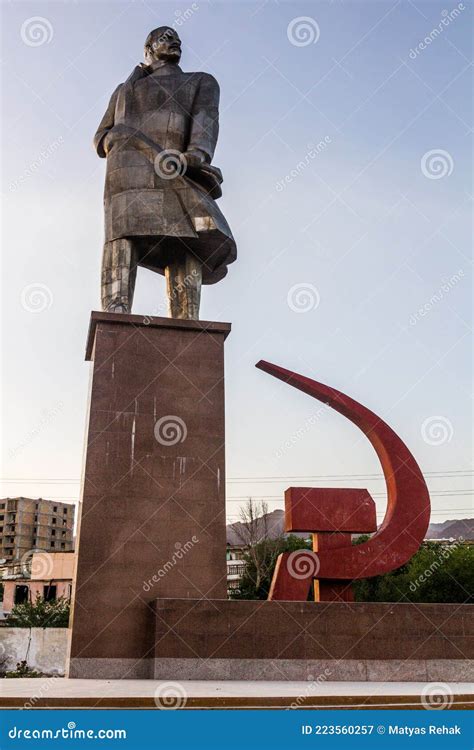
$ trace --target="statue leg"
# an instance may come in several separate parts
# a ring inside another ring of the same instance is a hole
[[[202,263],[190,253],[186,253],[181,257],[171,262],[165,270],[167,289],[169,317],[193,320],[199,320],[199,314],[202,279]]]
[[[105,243],[104,248],[102,265],[101,288],[102,309],[108,312],[131,313],[137,269],[136,254],[131,239],[118,239]]]

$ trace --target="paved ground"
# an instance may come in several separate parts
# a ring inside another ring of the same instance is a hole
[[[27,706],[35,707],[160,708],[288,708],[420,708],[429,707],[438,708],[443,704],[448,708],[474,708],[474,691],[470,683],[430,684],[423,683],[311,682],[170,681],[140,680],[71,680],[64,678],[46,678],[42,679],[0,679],[0,706],[4,708]]]

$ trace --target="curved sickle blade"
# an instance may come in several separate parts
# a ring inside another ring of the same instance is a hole
[[[418,549],[426,534],[430,517],[430,502],[429,493],[421,471],[412,454],[393,430],[374,413],[342,392],[308,378],[265,361],[261,360],[256,367],[328,405],[350,420],[363,431],[373,446],[380,460],[387,485],[388,500],[386,514],[382,524],[371,539],[362,544],[318,553],[320,566],[317,578],[334,579],[357,579],[379,575],[400,567],[409,560]]]

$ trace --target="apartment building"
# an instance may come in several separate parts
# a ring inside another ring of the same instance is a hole
[[[21,559],[26,554],[34,550],[42,550],[50,552],[65,552],[73,550],[73,533],[75,509],[74,505],[49,500],[19,497],[0,499],[0,559],[7,565]]]

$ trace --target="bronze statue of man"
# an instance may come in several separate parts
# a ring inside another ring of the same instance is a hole
[[[236,259],[236,245],[230,229],[215,201],[221,194],[222,172],[211,164],[218,136],[219,87],[214,77],[206,73],[185,73],[180,69],[181,42],[175,29],[161,26],[150,33],[145,42],[145,63],[137,66],[127,80],[115,90],[93,141],[99,157],[107,157],[105,192],[105,237],[101,286],[103,310],[121,313],[131,312],[137,265],[165,274],[166,279],[169,313],[174,318],[199,319],[201,284],[213,284],[226,276],[228,264]]]

